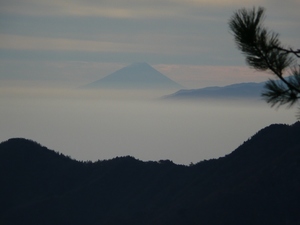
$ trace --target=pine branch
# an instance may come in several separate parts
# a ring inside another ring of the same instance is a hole
[[[292,85],[294,84],[290,82],[285,79],[282,74],[283,69],[287,67],[292,61],[292,60],[282,58],[278,61],[282,64],[281,67],[275,68],[274,67],[270,59],[268,58],[267,54],[264,54],[264,52],[260,52],[260,56],[265,62],[269,70],[270,69],[286,86],[287,84],[288,88],[299,93],[300,93],[300,88],[297,88],[299,87]]]
[[[232,32],[238,49],[245,55],[247,64],[254,69],[263,71],[270,70],[275,76],[279,78],[279,81],[269,80],[265,86],[266,91],[261,94],[271,106],[288,104],[289,107],[299,101],[300,97],[300,65],[298,69],[294,68],[290,77],[287,78],[283,76],[284,71],[292,66],[296,62],[295,57],[300,58],[300,49],[294,50],[292,48],[288,49],[284,48],[278,38],[278,34],[268,30],[262,24],[265,17],[265,9],[261,7],[257,9],[255,8],[248,10],[244,8],[236,11],[229,21],[229,26]],[[299,119],[300,117],[300,111],[299,113]]]
[[[285,53],[286,54],[293,54],[298,58],[300,58],[300,49],[294,50],[291,48],[289,50],[278,46],[271,46],[275,49],[277,49]]]

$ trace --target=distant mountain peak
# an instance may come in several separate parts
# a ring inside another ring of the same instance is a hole
[[[116,71],[103,78],[102,78],[87,85],[83,88],[99,88],[120,89],[179,89],[183,88],[182,86],[161,73],[152,67],[152,66],[145,62],[137,62],[131,64]]]

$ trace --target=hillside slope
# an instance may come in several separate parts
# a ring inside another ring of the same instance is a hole
[[[149,162],[142,162],[129,156],[91,163],[78,162],[47,149],[32,141],[21,139],[11,139],[0,144],[0,179],[4,181],[0,193],[0,199],[2,203],[0,217],[1,224],[300,224],[299,210],[300,206],[300,141],[299,137],[300,129],[300,122],[293,125],[272,125],[263,129],[230,154],[221,158],[203,161],[191,166],[174,165],[171,161]]]
[[[241,83],[233,84],[222,87],[215,86],[211,87],[207,87],[198,89],[183,89],[169,95],[163,96],[162,99],[167,100],[188,100],[211,99],[252,99],[261,100],[261,94],[264,88],[265,82],[260,83],[256,83],[252,82],[253,83]]]

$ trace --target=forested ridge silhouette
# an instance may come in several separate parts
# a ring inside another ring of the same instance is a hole
[[[129,156],[94,162],[80,162],[48,149],[33,141],[20,138],[10,139],[0,144],[0,178],[1,182],[0,195],[0,224],[45,224],[186,224],[300,224],[300,141],[299,137],[300,129],[300,121],[292,125],[274,124],[261,130],[230,154],[217,159],[205,160],[191,166],[177,165],[168,160],[162,160],[158,162],[144,162]]]

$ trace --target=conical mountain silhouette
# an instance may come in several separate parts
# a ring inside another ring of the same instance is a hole
[[[120,89],[178,89],[182,88],[182,86],[161,73],[153,68],[153,67],[146,63],[142,62],[143,63],[134,63],[119,70],[103,78],[93,82],[83,87],[86,88],[99,88]]]

